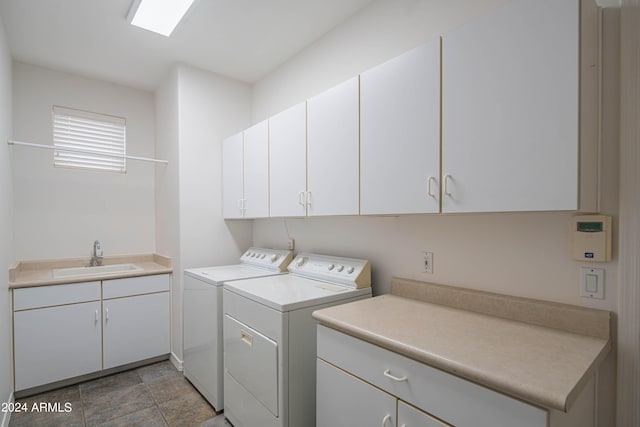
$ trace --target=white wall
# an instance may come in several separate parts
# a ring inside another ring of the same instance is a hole
[[[88,171],[53,167],[53,151],[20,147],[12,147],[13,159],[15,234],[15,255],[18,260],[60,258],[89,256],[95,239],[101,240],[105,256],[120,254],[149,253],[155,251],[154,168],[159,167],[151,163],[127,161],[127,174]],[[13,83],[14,139],[22,141],[52,145],[51,108],[56,105],[124,117],[127,119],[127,154],[154,158],[154,101],[152,93],[16,62],[13,71]]]
[[[13,390],[12,369],[12,356],[11,331],[10,294],[8,290],[8,270],[13,263],[13,221],[12,168],[10,150],[5,141],[12,137],[12,79],[12,63],[5,36],[3,23],[0,16],[0,355],[0,403],[8,401]],[[4,423],[5,413],[0,413],[0,426]]]
[[[172,284],[171,333],[172,341],[171,345],[172,359],[176,365],[180,365],[182,356],[181,301],[180,282],[178,272],[181,271],[180,264],[179,176],[178,115],[178,91],[177,70],[174,68],[155,92],[156,124],[156,155],[160,158],[168,160],[168,165],[161,167],[156,167],[155,182],[156,252],[171,257],[174,270]]]
[[[223,221],[222,206],[221,140],[244,129],[250,124],[251,102],[251,89],[249,85],[190,67],[181,66],[178,73],[179,89],[180,193],[180,229],[182,266],[186,268],[199,266],[229,264],[236,263],[240,255],[250,244],[252,237],[251,225],[240,221]]]
[[[296,250],[365,258],[371,259],[374,294],[388,293],[391,276],[400,276],[438,283],[617,311],[617,301],[618,125],[617,111],[618,95],[616,88],[618,73],[616,58],[606,54],[605,84],[614,90],[605,93],[602,159],[602,212],[614,216],[614,250],[612,263],[591,265],[575,261],[571,259],[571,213],[534,213],[423,215],[388,217],[344,217],[301,219],[254,220],[254,246],[286,246],[287,232],[296,240]],[[497,0],[471,0],[452,2],[444,0],[377,0],[323,37],[254,86],[253,123],[257,122],[392,57],[434,38],[503,1]],[[612,353],[599,373],[601,385],[599,415],[602,425],[612,425],[615,405],[615,357]],[[579,296],[579,267],[589,265],[605,268],[605,300],[584,299]],[[421,273],[422,259],[421,250],[434,252],[434,275]],[[616,47],[618,42],[616,28],[606,29],[605,45]]]
[[[157,239],[159,252],[169,254],[173,259],[174,272],[172,294],[172,350],[175,361],[179,363],[182,359],[182,272],[184,268],[235,263],[252,240],[252,228],[250,222],[224,221],[222,217],[221,144],[222,139],[247,127],[250,121],[251,103],[251,90],[248,85],[187,66],[178,66],[169,75],[156,93],[157,137],[157,151],[171,161],[167,168],[157,173],[156,178]]]
[[[640,191],[640,123],[638,119],[640,115],[640,0],[622,0],[621,16],[621,140],[620,222],[625,231],[620,237],[620,252],[621,256],[620,275],[618,349],[618,427],[640,426]]]

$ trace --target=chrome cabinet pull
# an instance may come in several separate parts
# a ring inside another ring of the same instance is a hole
[[[99,320],[99,311],[97,308],[95,311],[95,322],[98,322]]]
[[[109,319],[109,310],[107,307],[105,310],[105,320],[108,321]]]
[[[387,422],[391,420],[391,415],[388,414],[383,418],[382,423],[382,427],[386,427],[387,423]]]
[[[451,176],[448,174],[447,173],[444,177],[444,191],[445,195],[450,196],[451,196],[451,194],[448,189],[448,184],[451,179]]]
[[[304,197],[305,193],[304,191],[300,191],[298,195],[299,197],[299,201],[298,199],[299,205],[300,205],[304,207],[305,206],[305,202]]]
[[[428,189],[427,193],[429,197],[436,198],[435,194],[433,194],[431,185],[432,181],[435,181],[435,177],[431,176],[429,176],[428,179]]]
[[[390,369],[388,369],[383,372],[384,376],[393,380],[397,382],[403,382],[408,380],[408,377],[405,376],[401,377],[397,377],[393,375],[390,373]]]
[[[307,194],[306,200],[306,204],[310,206],[312,205],[311,198],[311,191],[308,191]]]

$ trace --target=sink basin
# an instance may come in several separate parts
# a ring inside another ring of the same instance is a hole
[[[81,267],[61,268],[53,270],[53,279],[64,278],[69,278],[87,276],[109,275],[110,274],[125,273],[129,272],[142,271],[143,269],[133,264],[112,264],[114,265],[93,266]]]

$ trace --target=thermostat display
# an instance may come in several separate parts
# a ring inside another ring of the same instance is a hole
[[[586,261],[608,262],[611,258],[611,217],[603,215],[590,215],[586,216],[577,216],[573,218],[574,223],[573,234],[573,258],[577,260]]]

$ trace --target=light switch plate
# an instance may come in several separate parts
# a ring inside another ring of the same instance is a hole
[[[586,267],[582,267],[580,270],[580,294],[582,297],[604,299],[604,269],[598,269]]]

